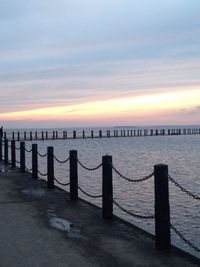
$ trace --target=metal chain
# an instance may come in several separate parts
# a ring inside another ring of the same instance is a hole
[[[190,241],[183,236],[183,234],[178,231],[176,227],[171,224],[170,225],[171,229],[181,238],[184,242],[197,252],[200,252],[200,248],[195,245]]]
[[[82,164],[78,158],[77,157],[77,161],[80,165],[80,166],[89,171],[94,171],[98,169],[102,166],[102,163],[101,163],[95,167],[93,168],[86,167],[86,166]]]
[[[43,154],[42,154],[38,152],[36,153],[41,157],[46,157],[47,155],[47,153]]]
[[[142,177],[144,178],[138,179],[134,179],[126,177],[123,175],[111,164],[112,166],[112,168],[120,177],[129,182],[133,182],[136,183],[145,181],[151,178],[152,176],[153,178],[154,173],[155,172],[153,172],[147,176]]]
[[[20,150],[20,147],[15,147],[16,150]]]
[[[169,180],[173,183],[180,189],[181,189],[181,191],[185,192],[185,193],[191,197],[192,197],[197,200],[200,200],[200,197],[198,195],[191,192],[182,186],[170,176],[168,175]]]
[[[63,186],[67,186],[71,183],[70,182],[66,183],[61,183],[63,182],[57,181],[59,180],[54,177],[54,180],[59,184]]]
[[[47,176],[47,173],[42,173],[39,169],[38,172],[41,176]]]
[[[100,198],[104,195],[93,195],[89,194],[83,190],[83,189],[78,186],[78,188],[81,192],[89,197],[94,198]]]
[[[70,158],[66,158],[68,159],[62,161],[60,160],[54,155],[54,158],[57,162],[62,164],[68,162]]]
[[[33,171],[32,170],[32,168],[30,168],[30,169],[25,166],[25,169],[29,172]]]
[[[16,163],[19,164],[22,162],[15,160]]]
[[[25,151],[29,153],[30,152],[32,152],[32,149],[29,150],[25,148]]]
[[[153,219],[156,217],[153,215],[141,215],[133,213],[127,210],[120,205],[113,199],[113,203],[120,209],[126,213],[136,218],[145,219],[150,219],[148,220]]]

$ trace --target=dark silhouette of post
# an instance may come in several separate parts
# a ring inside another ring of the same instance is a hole
[[[37,148],[37,144],[32,144],[32,177],[33,179],[37,179],[38,177],[38,159]]]
[[[32,132],[31,130],[29,136],[30,134],[30,141],[32,141]]]
[[[83,129],[82,136],[83,140],[85,137],[85,131]]]
[[[78,174],[77,157],[77,151],[75,150],[71,150],[70,153],[70,200],[77,200],[78,198]]]
[[[11,163],[12,167],[16,167],[16,153],[15,146],[15,142],[13,139],[11,142]]]
[[[3,137],[3,126],[1,126],[0,129],[0,139],[4,138]]]
[[[171,245],[170,236],[170,216],[169,197],[168,176],[168,166],[166,165],[161,164],[159,165],[155,165],[154,168],[154,175],[155,179],[154,183],[155,189],[155,226],[156,244],[156,248],[163,250],[169,250]]]
[[[103,218],[108,219],[112,219],[113,215],[113,194],[112,175],[112,156],[109,156],[107,155],[102,157],[102,179],[103,177],[102,184],[103,197],[102,200],[102,214]]]
[[[25,142],[20,142],[20,170],[21,172],[25,172]]]
[[[94,133],[92,129],[91,131],[91,138],[95,137],[94,136]]]
[[[8,141],[6,138],[4,141],[4,161],[7,165],[8,163]]]
[[[12,135],[12,140],[16,139],[15,138],[15,134],[13,130]]]
[[[99,130],[99,138],[102,138],[102,130]]]
[[[48,188],[54,188],[54,148],[51,146],[47,148],[47,184]]]
[[[26,140],[26,131],[24,131],[24,140]]]
[[[44,132],[42,130],[41,135],[42,140],[44,140]]]
[[[2,154],[2,147],[3,143],[2,142],[2,138],[0,138],[0,161],[4,160],[3,159]]]
[[[17,135],[17,140],[20,141],[20,132],[18,130]]]
[[[73,139],[76,139],[76,131],[73,131]]]

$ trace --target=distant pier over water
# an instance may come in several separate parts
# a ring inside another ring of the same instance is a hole
[[[43,131],[44,130],[38,131],[4,131],[2,134],[4,139],[18,141],[46,140],[76,139],[101,138],[109,138],[132,137],[162,136],[185,135],[200,135],[200,128],[171,128],[149,129],[151,128],[145,129],[128,129],[128,126],[123,128],[119,127],[113,128],[113,130],[91,130],[67,130],[59,131],[57,130],[53,131],[49,130]]]

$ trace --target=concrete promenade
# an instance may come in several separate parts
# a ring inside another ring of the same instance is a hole
[[[193,257],[174,248],[169,252],[164,252],[156,250],[154,246],[154,240],[150,235],[135,227],[116,218],[111,221],[103,220],[101,216],[101,209],[95,207],[83,201],[79,200],[75,202],[71,202],[67,193],[61,189],[47,190],[45,181],[40,179],[37,181],[31,179],[31,175],[27,173],[23,174],[17,169],[13,169],[8,165],[6,166],[0,163],[0,267],[49,267],[53,266],[64,267],[80,267],[89,266],[115,267],[119,266],[158,267],[195,267],[200,266],[200,260]]]

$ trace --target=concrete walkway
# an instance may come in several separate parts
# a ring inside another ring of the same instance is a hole
[[[101,218],[101,209],[80,200],[74,203],[69,201],[69,197],[67,193],[61,189],[47,190],[45,180],[32,181],[30,174],[21,174],[18,170],[0,165],[0,267],[45,267],[58,266],[81,267],[100,266],[104,267],[131,266],[138,266],[144,267],[148,266],[157,267],[167,266],[172,267],[195,267],[200,266],[200,261],[176,249],[172,249],[170,253],[163,252],[159,251],[154,248],[154,241],[152,237],[135,227],[123,222],[122,220],[116,219],[112,221],[106,221]]]

